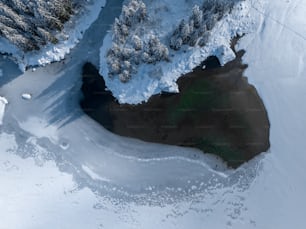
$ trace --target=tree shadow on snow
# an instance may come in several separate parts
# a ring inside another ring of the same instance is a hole
[[[13,80],[19,76],[23,74],[16,63],[12,60],[8,58],[8,57],[4,55],[0,55],[0,87],[1,87]]]
[[[62,69],[63,73],[58,79],[41,93],[37,98],[38,100],[42,97],[55,98],[52,103],[45,108],[45,111],[50,115],[49,123],[58,125],[61,128],[85,114],[80,107],[79,103],[83,95],[81,91],[82,81],[82,67],[85,62],[90,61],[97,65],[99,58],[99,49],[103,43],[103,36],[111,27],[116,15],[120,14],[122,1],[119,1],[107,1],[107,2],[104,8],[109,10],[102,10],[98,18],[97,19],[84,34],[84,36],[76,46],[66,57],[66,60],[63,61],[64,64]]]

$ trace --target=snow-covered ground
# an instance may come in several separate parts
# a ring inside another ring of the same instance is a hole
[[[0,66],[4,74],[1,78],[0,96],[5,97],[9,103],[5,107],[3,123],[0,127],[0,201],[1,229],[66,228],[173,228],[177,229],[196,228],[249,228],[272,229],[303,228],[305,224],[306,200],[305,153],[306,143],[304,139],[306,122],[305,92],[306,88],[306,53],[305,22],[306,2],[297,0],[270,0],[263,4],[255,0],[250,7],[250,14],[255,16],[258,28],[256,32],[243,36],[237,48],[246,49],[244,60],[249,66],[245,74],[261,95],[266,106],[271,124],[271,150],[236,170],[228,170],[212,157],[201,155],[198,150],[147,143],[113,135],[85,116],[78,106],[81,82],[80,72],[83,63],[88,60],[98,65],[99,48],[102,44],[101,36],[106,33],[115,16],[119,14],[122,1],[108,1],[97,21],[93,23],[80,42],[63,61],[32,71],[20,72],[10,60],[0,58]],[[31,94],[31,99],[26,100],[22,98],[23,93]]]

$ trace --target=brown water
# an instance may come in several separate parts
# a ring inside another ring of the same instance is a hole
[[[124,105],[116,103],[111,94],[105,91],[105,85],[103,79],[92,65],[88,64],[84,66],[83,83],[82,89],[85,97],[81,104],[86,113],[109,130],[119,135],[140,139],[145,141],[200,148],[203,152],[217,155],[225,160],[230,166],[235,168],[262,152],[266,151],[269,147],[269,129],[270,125],[264,105],[253,86],[249,85],[243,73],[247,66],[241,63],[241,58],[245,52],[241,51],[237,53],[237,58],[223,67],[219,66],[218,60],[214,57],[210,57],[204,62],[206,69],[199,67],[192,72],[181,77],[178,81],[180,94],[163,93],[159,95],[152,96],[148,102],[140,105]]]

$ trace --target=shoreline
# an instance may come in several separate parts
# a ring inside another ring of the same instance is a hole
[[[104,127],[115,134],[151,142],[197,148],[204,152],[216,155],[224,160],[229,167],[236,168],[260,153],[266,151],[270,147],[269,138],[269,131],[270,125],[264,105],[255,88],[247,83],[247,79],[243,77],[243,73],[247,66],[240,62],[245,51],[238,51],[236,59],[221,67],[217,58],[211,56],[191,72],[179,78],[177,82],[181,93],[163,93],[153,96],[145,103],[137,105],[119,104],[109,91],[105,91],[106,87],[103,78],[95,67],[89,64],[85,65],[83,71],[83,84],[82,89],[84,96],[81,106],[85,113]],[[202,69],[204,64],[206,68]]]

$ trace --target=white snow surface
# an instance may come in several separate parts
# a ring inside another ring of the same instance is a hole
[[[183,74],[190,72],[209,56],[217,56],[222,65],[234,59],[235,55],[230,47],[232,38],[236,36],[251,32],[255,30],[254,21],[254,16],[251,12],[251,4],[250,0],[245,0],[236,5],[231,14],[227,15],[221,20],[216,25],[212,30],[212,34],[206,46],[202,48],[198,46],[194,47],[185,46],[179,51],[174,51],[169,48],[170,54],[170,62],[160,62],[154,65],[142,64],[138,67],[138,72],[132,75],[132,79],[127,83],[121,83],[118,77],[112,78],[108,77],[108,68],[106,60],[106,54],[112,43],[112,30],[107,34],[100,51],[100,73],[104,78],[108,88],[118,100],[121,103],[137,104],[148,100],[153,94],[158,94],[162,91],[175,92],[179,91],[176,81]],[[148,15],[153,24],[152,31],[145,31],[157,34],[161,41],[168,45],[168,38],[172,33],[182,19],[188,19],[191,14],[194,4],[202,5],[204,1],[198,0],[187,1],[185,0],[167,1],[159,0],[152,1],[144,0],[147,6]]]
[[[101,9],[105,4],[107,0],[88,0],[88,4],[82,10],[72,17],[69,21],[65,23],[64,28],[57,36],[59,41],[56,45],[52,44],[48,44],[43,48],[38,51],[33,51],[25,53],[18,48],[14,45],[10,43],[4,38],[0,38],[0,53],[4,53],[10,55],[18,64],[20,69],[23,71],[28,67],[33,66],[45,66],[45,65],[55,61],[59,61],[65,58],[65,56],[79,41],[83,36],[83,34],[90,25],[96,20]]]
[[[21,96],[22,98],[26,100],[30,100],[32,97],[33,96],[29,93],[23,93]]]
[[[234,171],[227,169],[216,158],[201,154],[198,150],[149,143],[113,135],[88,118],[78,107],[81,81],[81,66],[86,60],[98,65],[99,48],[102,44],[101,36],[106,33],[115,16],[120,12],[121,1],[108,1],[98,18],[87,31],[77,47],[68,54],[65,62],[53,63],[43,68],[23,73],[8,59],[0,58],[0,66],[4,73],[5,77],[0,78],[0,94],[9,101],[0,131],[0,201],[1,229],[76,228],[164,229],[210,228],[261,229],[272,229],[305,228],[306,197],[305,152],[306,100],[306,53],[305,22],[306,2],[298,0],[271,0],[266,2],[258,1],[251,2],[249,14],[255,19],[257,30],[243,37],[236,48],[247,50],[243,61],[249,65],[245,73],[250,82],[256,87],[266,106],[271,124],[270,150]],[[32,92],[32,99],[27,102],[19,96],[25,91]]]
[[[5,97],[1,97],[0,95],[0,125],[2,125],[4,116],[5,108],[5,107],[8,103],[7,99]]]

